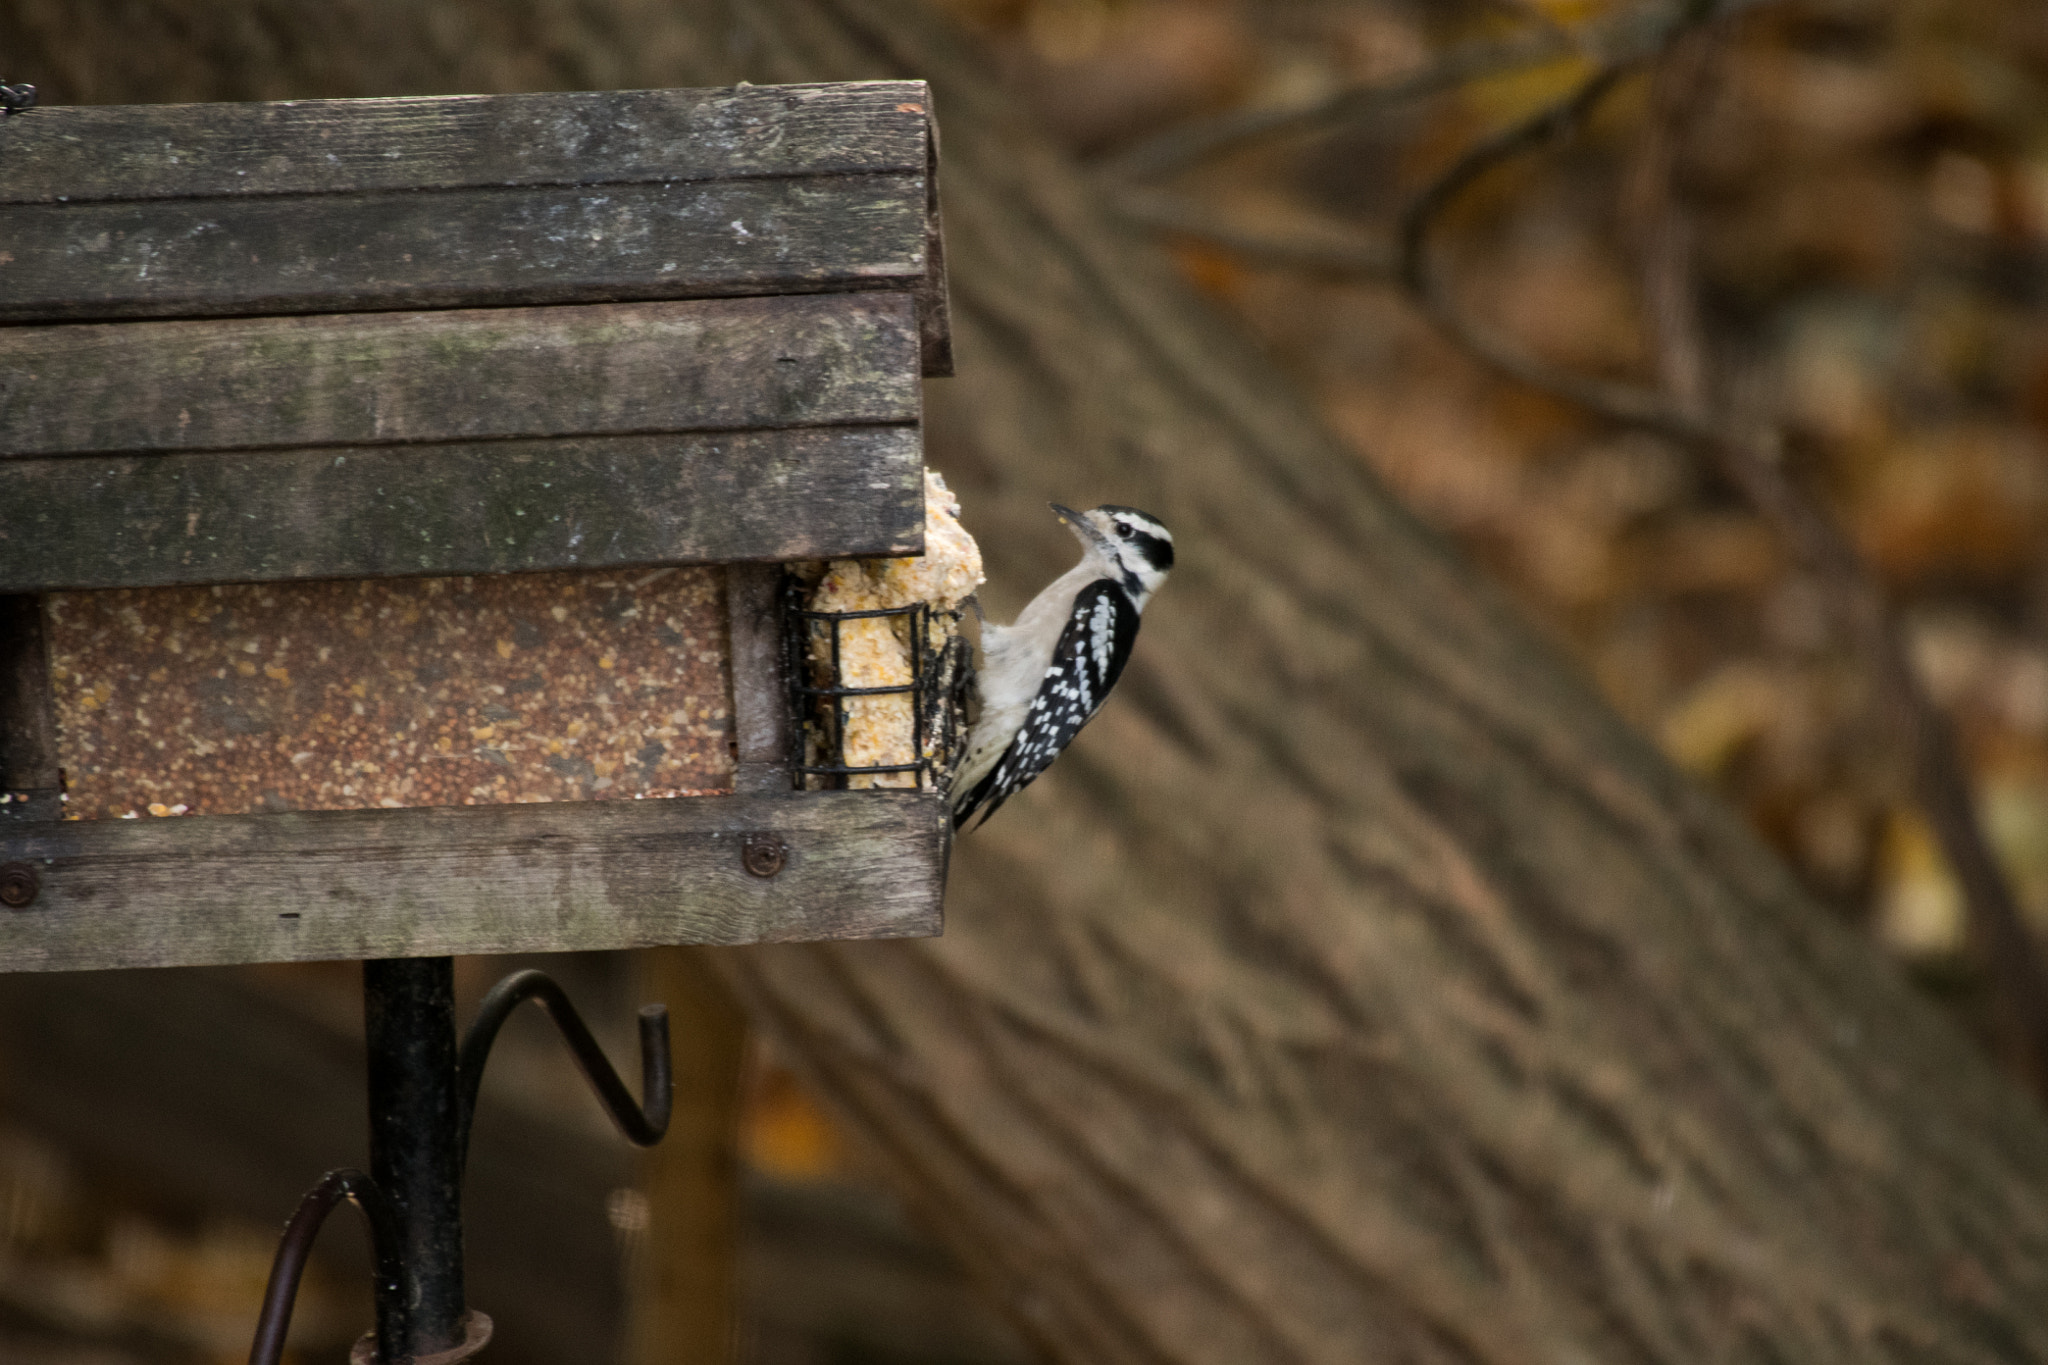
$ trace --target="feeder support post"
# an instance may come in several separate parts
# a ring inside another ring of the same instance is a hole
[[[365,960],[364,988],[372,1176],[391,1201],[403,1270],[394,1289],[380,1284],[375,1307],[375,1332],[380,1365],[392,1365],[455,1348],[463,1342],[466,1316],[460,1200],[461,1165],[458,1072],[451,957]]]

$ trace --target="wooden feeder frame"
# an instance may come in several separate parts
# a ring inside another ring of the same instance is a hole
[[[15,259],[0,266],[0,373],[37,376],[0,400],[0,795],[0,895],[27,900],[0,921],[0,970],[55,970],[935,934],[950,828],[937,793],[794,791],[776,563],[922,551],[919,376],[950,371],[928,93],[920,81],[829,86],[144,107],[45,107],[0,123],[0,224]],[[458,575],[725,563],[735,771],[733,794],[664,800],[240,814],[133,820],[57,820],[62,760],[35,597],[51,592],[189,584]],[[542,334],[625,398],[560,421],[561,389],[521,396],[546,378],[519,338]],[[703,343],[680,375],[658,347],[602,338],[686,316]],[[510,507],[584,497],[581,547],[555,522],[494,536]],[[595,223],[606,234],[531,250],[537,223]],[[278,404],[279,368],[324,383],[322,404]],[[740,848],[769,835],[787,848],[774,877],[748,872]],[[380,358],[381,408],[353,399],[363,350]],[[482,336],[458,373],[433,358],[450,336]]]

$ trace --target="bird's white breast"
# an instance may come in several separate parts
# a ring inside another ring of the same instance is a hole
[[[981,707],[955,787],[965,792],[994,765],[1021,726],[1051,664],[1052,656],[1066,627],[1068,606],[1083,587],[1106,574],[1092,555],[1041,591],[1010,626],[987,624],[982,628],[982,661],[976,677]]]

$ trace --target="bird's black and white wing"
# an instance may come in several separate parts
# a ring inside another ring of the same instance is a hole
[[[984,821],[1007,799],[1042,773],[1096,712],[1119,677],[1131,653],[1139,625],[1140,613],[1119,585],[1101,579],[1078,592],[1044,678],[1015,736],[996,764],[957,805],[953,822],[958,829],[979,809]]]

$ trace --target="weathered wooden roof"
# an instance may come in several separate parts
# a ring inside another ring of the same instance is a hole
[[[137,106],[52,106],[0,123],[7,172],[0,196],[0,321],[209,316],[684,298],[879,288],[937,292],[935,164],[927,88],[919,81],[716,89]],[[925,311],[934,351],[944,350],[943,301],[932,296]]]
[[[0,592],[325,577],[450,574],[917,553],[922,544],[919,376],[948,368],[928,97],[917,81],[713,90],[39,109],[0,126],[0,507]]]

